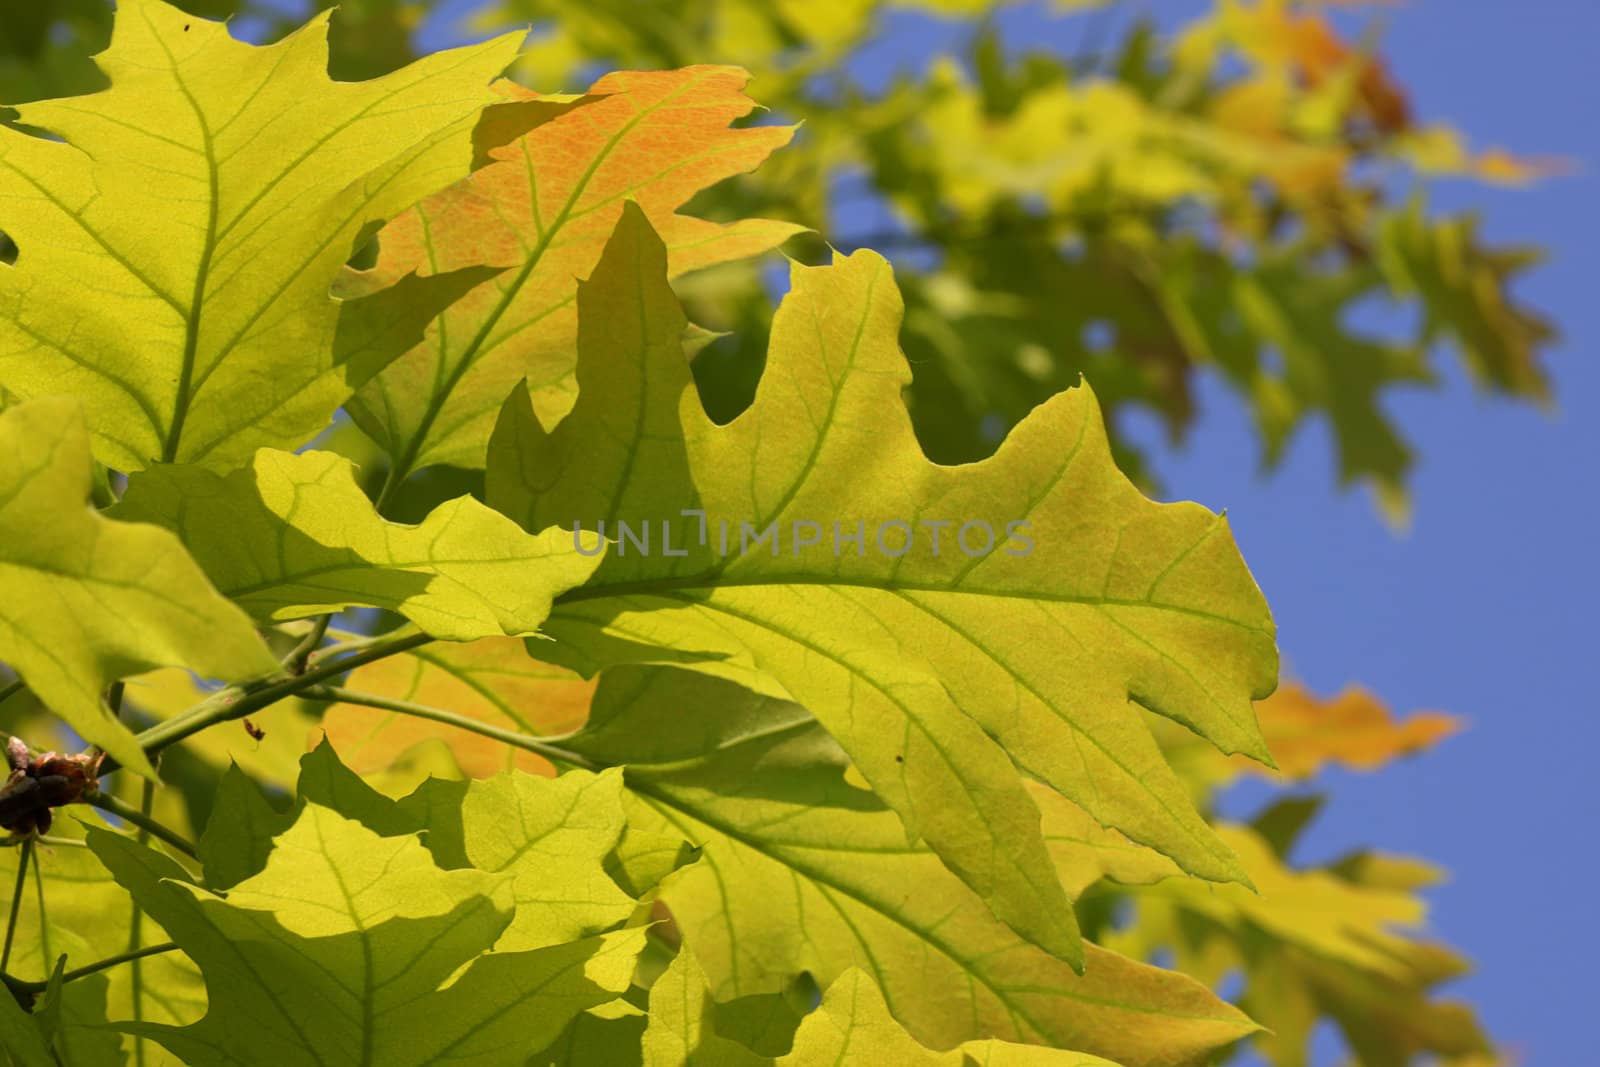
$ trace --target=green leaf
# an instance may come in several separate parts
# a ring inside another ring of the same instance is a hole
[[[107,869],[83,843],[86,826],[104,827],[94,812],[79,806],[53,824],[51,841],[36,842],[20,909],[8,973],[28,981],[46,981],[64,956],[69,971],[128,951],[135,906]],[[198,1019],[205,1009],[204,985],[193,963],[180,952],[168,952],[64,984],[54,1004],[61,1021],[55,1041],[65,1067],[99,1067],[107,1063],[120,1063],[123,1045],[144,1044],[145,1054],[160,1054],[160,1048],[105,1028],[108,1019],[128,1019],[136,1014],[151,1022],[183,1024]],[[19,848],[0,849],[0,882],[13,886]],[[141,924],[141,945],[152,945],[168,940],[163,930],[147,917]],[[150,1062],[167,1064],[164,1056]]]
[[[203,868],[207,887],[220,892],[263,870],[272,849],[272,838],[287,827],[287,816],[270,804],[257,785],[236,765],[230,765],[219,782],[213,801],[211,814],[195,847]]]
[[[753,168],[792,137],[793,128],[768,125],[728,128],[756,106],[741,90],[749,75],[730,67],[699,66],[679,71],[608,74],[578,102],[551,101],[556,114],[524,136],[490,152],[491,164],[398,217],[381,232],[378,278],[467,270],[485,264],[503,271],[446,311],[426,338],[359,392],[350,407],[353,418],[394,457],[399,474],[438,462],[480,468],[496,414],[510,388],[528,379],[545,411],[562,414],[572,406],[576,284],[592,270],[627,198],[642,206],[668,240],[674,274],[765,252],[804,228],[768,219],[744,219],[724,226],[677,211],[705,187]],[[525,89],[505,89],[512,101],[539,101]]]
[[[890,1014],[881,993],[863,972],[852,969],[839,977],[828,988],[817,1011],[801,1022],[792,1052],[776,1061],[779,1067],[794,1067],[827,1062],[844,1062],[846,1056],[861,1062],[891,1063],[911,1067],[963,1067],[970,1064],[1005,1067],[1116,1067],[1108,1060],[1077,1052],[1026,1046],[991,1039],[969,1042],[946,1052],[935,1052],[913,1039]]]
[[[432,636],[459,641],[504,634],[525,635],[535,632],[548,613],[554,595],[583,582],[598,564],[598,537],[576,544],[571,533],[555,530],[535,537],[468,496],[440,505],[417,527],[382,520],[354,480],[352,463],[329,452],[288,453],[262,449],[249,467],[221,476],[197,466],[156,466],[131,477],[128,492],[113,510],[115,517],[164,526],[178,534],[217,587],[259,621],[281,621],[361,606],[386,608],[406,617]]]
[[[936,1049],[986,1037],[1072,1048],[1130,1063],[1200,1064],[1217,1049],[1256,1029],[1243,1015],[1183,975],[1149,967],[1090,945],[1084,974],[999,923],[982,898],[956,878],[925,845],[907,843],[901,821],[876,796],[854,784],[848,759],[804,709],[714,678],[672,669],[622,667],[604,673],[590,724],[559,744],[592,763],[624,765],[630,828],[661,836],[676,834],[701,848],[701,859],[667,878],[660,893],[719,999],[777,993],[802,970],[826,985],[853,968],[865,969],[884,991],[893,1013],[918,1041]]]
[[[611,770],[597,776],[575,771],[555,780],[514,771],[470,784],[460,802],[458,821],[429,820],[427,846],[442,863],[446,856],[461,855],[477,870],[511,873],[516,917],[496,944],[496,951],[513,951],[570,941],[616,926],[631,916],[635,902],[606,874],[603,863],[618,843],[624,827],[621,771]]]
[[[679,346],[684,321],[665,282],[664,250],[639,211],[628,210],[596,273],[580,291],[579,402],[569,417],[547,432],[521,393],[509,400],[490,452],[488,499],[527,528],[605,522],[618,542],[586,587],[563,596],[532,653],[586,671],[621,660],[689,663],[795,699],[818,715],[876,790],[1009,925],[1057,952],[1070,952],[1074,936],[1018,768],[1045,781],[1102,821],[1210,879],[1242,879],[1241,868],[1196,812],[1140,719],[1140,706],[1184,722],[1222,748],[1268,759],[1249,701],[1270,691],[1277,675],[1272,620],[1221,519],[1193,504],[1157,505],[1143,498],[1112,465],[1095,405],[1085,388],[1060,394],[1025,421],[990,461],[951,469],[924,459],[899,398],[909,373],[895,342],[902,309],[885,261],[865,251],[820,268],[797,268],[775,323],[766,371],[752,407],[727,426],[714,426],[702,411]],[[652,552],[628,543],[617,522],[655,533]],[[956,540],[963,525],[985,523],[992,537],[968,529],[969,550]],[[767,532],[767,543],[740,544],[741,531]],[[929,522],[946,522],[940,547],[933,546]],[[704,511],[704,539],[685,510]],[[862,529],[860,547],[835,538]]]
[[[624,830],[621,774],[573,772],[557,780],[515,772],[472,783],[429,781],[398,802],[380,794],[344,765],[327,739],[301,759],[297,809],[309,803],[333,809],[385,838],[424,832],[424,844],[440,867],[509,875],[516,916],[496,942],[496,951],[518,951],[571,941],[618,926],[632,914],[636,902],[606,874],[606,865]],[[261,871],[272,853],[274,839],[293,823],[297,813],[278,811],[243,775],[233,771],[223,779],[212,818],[198,844],[209,889],[224,890]]]
[[[205,886],[214,891],[226,890],[263,871],[274,848],[274,839],[292,826],[307,803],[329,808],[384,838],[413,835],[426,827],[433,810],[428,804],[435,801],[448,812],[460,807],[460,795],[444,796],[437,789],[417,798],[408,810],[376,790],[342,763],[326,738],[314,749],[301,755],[296,778],[288,784],[296,800],[290,805],[274,804],[258,785],[232,767],[221,779],[204,832],[197,843],[197,851],[204,867]],[[449,859],[436,855],[436,860],[444,867],[469,867],[464,854]]]
[[[125,1028],[152,1036],[193,1067],[297,1063],[401,1066],[441,1063],[504,1064],[511,1049],[528,1055],[550,1043],[579,1011],[614,999],[628,984],[645,932],[624,931],[528,952],[487,953],[514,917],[510,875],[440,869],[415,836],[380,837],[360,824],[318,804],[305,804],[292,827],[277,839],[265,868],[221,897],[199,887],[166,858],[106,832],[90,832],[91,846],[138,902],[194,958],[206,979],[210,1005],[202,1021],[187,1027],[144,1025]]]
[[[681,950],[673,961],[650,987],[648,1020],[642,1039],[644,1067],[684,1067],[701,1064],[715,1064],[719,1067],[760,1067],[773,1061],[718,1034],[713,1014],[716,1006],[709,997],[704,974],[690,953]]]
[[[1521,275],[1544,258],[1539,250],[1526,247],[1497,247],[1485,245],[1478,236],[1478,219],[1469,215],[1429,220],[1423,200],[1417,198],[1379,222],[1376,255],[1396,297],[1419,299],[1426,317],[1419,344],[1426,345],[1443,336],[1454,341],[1467,368],[1479,382],[1510,394],[1548,400],[1551,389],[1539,355],[1558,338],[1555,327],[1536,311],[1518,302],[1513,288]]]
[[[0,653],[44,703],[86,739],[100,746],[123,765],[154,778],[154,771],[131,733],[103,703],[103,690],[113,680],[157,666],[185,666],[204,676],[240,681],[272,673],[278,666],[244,614],[215,591],[199,567],[171,533],[147,526],[106,520],[87,505],[93,472],[88,433],[78,405],[62,398],[27,403],[0,413],[0,583],[6,594],[0,605]]]
[[[35,1019],[21,1008],[8,991],[0,991],[0,1049],[8,1058],[7,1062],[14,1067],[57,1067],[48,1044]]]
[[[555,1043],[531,1059],[527,1067],[642,1067],[641,1046],[646,1025],[646,1014],[625,1000],[616,1000],[578,1014]]]
[[[348,395],[413,341],[406,333],[368,329],[377,318],[330,295],[363,231],[468,172],[477,114],[496,99],[487,84],[514,56],[518,35],[428,57],[394,74],[368,82],[334,82],[327,75],[326,14],[277,44],[257,48],[232,38],[224,24],[203,20],[157,0],[123,0],[109,48],[98,58],[112,85],[97,94],[23,105],[23,121],[61,139],[0,129],[0,199],[6,206],[5,230],[24,251],[0,288],[0,378],[22,398],[70,391],[96,412],[95,455],[118,469],[136,469],[156,460],[235,466],[261,445],[295,446],[317,433]],[[454,281],[410,288],[437,306],[460,289]]]
[[[1213,983],[1241,971],[1245,980],[1240,1003],[1268,1029],[1255,1039],[1262,1052],[1279,1067],[1305,1067],[1309,1060],[1313,1030],[1321,1016],[1336,1021],[1360,1062],[1378,1067],[1405,1067],[1424,1054],[1467,1057],[1491,1055],[1493,1047],[1469,1009],[1459,1003],[1433,997],[1433,987],[1468,970],[1454,951],[1414,938],[1427,910],[1416,890],[1439,879],[1438,871],[1415,862],[1364,856],[1329,869],[1295,869],[1286,865],[1260,831],[1225,825],[1218,829],[1246,865],[1260,893],[1176,877],[1132,892],[1128,924],[1108,937],[1118,948],[1140,956],[1170,949],[1183,971]]]

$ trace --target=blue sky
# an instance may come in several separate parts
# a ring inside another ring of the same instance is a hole
[[[1386,53],[1422,117],[1453,120],[1482,144],[1573,157],[1587,170],[1524,192],[1453,181],[1437,187],[1436,208],[1482,208],[1488,237],[1544,244],[1553,257],[1521,291],[1562,325],[1565,340],[1550,358],[1558,407],[1551,413],[1478,395],[1453,361],[1443,361],[1444,387],[1394,394],[1388,404],[1421,456],[1414,478],[1414,521],[1401,536],[1383,526],[1365,494],[1336,492],[1327,434],[1317,425],[1302,433],[1279,472],[1259,477],[1256,447],[1240,404],[1210,382],[1201,389],[1202,416],[1185,451],[1160,453],[1156,466],[1173,494],[1227,510],[1242,548],[1276,613],[1285,657],[1293,674],[1325,694],[1359,681],[1400,710],[1437,707],[1468,717],[1472,729],[1429,755],[1373,776],[1331,773],[1323,781],[1333,798],[1298,854],[1304,860],[1328,859],[1361,844],[1425,856],[1452,870],[1452,882],[1431,894],[1434,932],[1466,949],[1480,969],[1456,988],[1478,1003],[1492,1031],[1531,1065],[1593,1063],[1591,965],[1599,941],[1590,888],[1600,866],[1592,848],[1600,725],[1593,679],[1600,583],[1596,462],[1600,460],[1600,368],[1592,357],[1600,332],[1594,167],[1600,155],[1595,79],[1600,7],[1591,0],[1414,0],[1386,10]],[[920,19],[902,19],[893,37],[861,60],[872,81],[952,41],[949,31]],[[1011,38],[1069,48],[1077,44],[1080,24],[1052,20],[1033,5],[1009,14],[1002,23]],[[453,1],[429,20],[428,39],[442,43],[449,17],[474,5]],[[1168,0],[1150,5],[1166,22],[1204,5]],[[1257,789],[1232,798],[1230,807],[1247,813],[1263,795]],[[1337,1042],[1319,1041],[1318,1065],[1337,1062]]]

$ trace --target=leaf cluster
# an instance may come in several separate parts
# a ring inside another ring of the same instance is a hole
[[[527,52],[516,34],[398,64],[330,68],[326,16],[259,48],[164,0],[123,0],[86,94],[26,102],[0,134],[0,225],[17,246],[0,279],[0,708],[13,737],[0,880],[14,886],[0,966],[0,1045],[15,1064],[806,1064],[828,1062],[1200,1065],[1255,1042],[1279,1063],[1297,1063],[1317,1019],[1337,1019],[1363,1063],[1493,1054],[1469,1012],[1431,995],[1460,959],[1417,936],[1425,874],[1413,863],[1363,854],[1329,870],[1296,870],[1285,858],[1310,806],[1291,802],[1240,828],[1214,818],[1214,792],[1244,768],[1297,779],[1332,761],[1372,768],[1451,731],[1442,716],[1393,723],[1371,697],[1280,692],[1273,620],[1222,518],[1192,504],[1154,504],[1123,472],[1104,411],[1147,394],[1125,388],[1130,351],[1010,385],[977,335],[1005,336],[945,300],[1006,286],[990,268],[1042,285],[1141,247],[1160,285],[1233,285],[1275,322],[1341,318],[1341,297],[1281,316],[1264,294],[1279,252],[1297,300],[1347,283],[1293,274],[1318,257],[1261,229],[1263,256],[1236,271],[1176,227],[1182,203],[1202,201],[1241,228],[1289,157],[1197,124],[1221,104],[1214,57],[1254,36],[1222,17],[1185,37],[1169,70],[1119,60],[1119,88],[1030,59],[1024,84],[1006,82],[988,37],[975,90],[951,68],[879,100],[816,109],[815,139],[784,164],[793,128],[752,122],[744,70],[677,62],[678,35],[700,25],[801,112],[808,65],[837,62],[880,14],[870,3],[807,19],[783,5],[693,4],[624,24],[611,4],[589,4]],[[903,276],[870,249],[792,261],[787,294],[770,316],[732,276],[817,222],[814,177],[852,159],[871,160],[927,235],[1009,218],[1064,238],[1037,261],[1015,251],[962,261]],[[1327,135],[1341,144],[1399,122],[1387,80],[1298,42],[1294,61],[1351,83]],[[498,77],[507,66],[651,47],[671,69],[607,74],[583,93],[545,95]],[[1460,273],[1429,259],[1441,231],[1413,209],[1349,223],[1386,226],[1417,290],[1451,289]],[[1149,305],[1086,289],[1072,304],[1018,287],[1012,328],[1044,345],[1023,318],[1091,307],[1147,324]],[[1139,201],[1135,217],[1075,245],[1051,229],[1060,211],[1109,194]],[[1090,165],[1040,157],[1034,122],[1098,130]],[[716,335],[727,312],[766,346],[734,373]],[[1298,109],[1335,92],[1304,69],[1291,88]],[[921,354],[938,329],[973,381]],[[1235,970],[1248,978],[1238,1005],[1210,988]],[[1532,389],[1531,355],[1494,368]],[[998,411],[1005,440],[972,444]]]

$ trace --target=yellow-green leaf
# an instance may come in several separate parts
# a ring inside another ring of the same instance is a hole
[[[900,819],[870,792],[852,783],[848,759],[805,709],[699,674],[674,669],[618,667],[603,674],[590,724],[558,744],[595,765],[623,765],[630,829],[659,837],[675,834],[701,849],[700,859],[667,877],[659,892],[719,1000],[779,992],[800,971],[826,985],[855,967],[865,970],[882,989],[892,1012],[918,1041],[936,1049],[986,1037],[1079,1050],[1124,1062],[1195,1065],[1255,1029],[1249,1019],[1191,979],[1088,945],[1085,973],[1016,934],[924,844],[908,843]]]
[[[825,993],[817,1011],[803,1019],[797,1032],[793,1050],[776,1061],[777,1067],[800,1067],[827,1062],[844,1063],[847,1057],[864,1062],[904,1065],[911,1067],[1114,1067],[1111,1061],[1078,1052],[1022,1045],[990,1039],[968,1042],[948,1051],[938,1053],[912,1038],[890,1014],[881,992],[864,972],[852,968],[835,980]]]
[[[1204,981],[1218,982],[1241,970],[1246,981],[1239,1002],[1269,1030],[1255,1037],[1262,1052],[1278,1067],[1304,1067],[1309,1061],[1312,1033],[1320,1017],[1334,1019],[1361,1063],[1382,1067],[1405,1067],[1425,1052],[1467,1059],[1491,1054],[1494,1048],[1469,1009],[1457,1002],[1435,998],[1433,987],[1468,970],[1452,950],[1415,938],[1426,913],[1417,889],[1438,879],[1438,872],[1417,862],[1362,855],[1329,869],[1297,869],[1287,866],[1256,831],[1225,825],[1219,831],[1245,863],[1259,893],[1177,877],[1133,892],[1128,924],[1108,937],[1108,943],[1138,956],[1171,949],[1180,968]]]
[[[724,427],[704,415],[679,344],[684,320],[665,281],[665,251],[639,210],[628,210],[596,273],[580,291],[579,400],[571,416],[547,431],[521,392],[509,400],[491,448],[488,500],[529,529],[605,522],[614,547],[587,586],[563,596],[532,653],[586,671],[617,660],[682,662],[796,699],[824,722],[876,790],[1007,923],[1058,952],[1071,951],[1066,911],[1018,768],[1045,781],[1098,819],[1207,878],[1241,879],[1241,868],[1196,812],[1140,719],[1140,706],[1187,723],[1221,748],[1268,759],[1249,703],[1276,684],[1276,654],[1270,615],[1221,518],[1193,504],[1154,505],[1115,469],[1088,389],[1062,393],[1025,420],[990,461],[950,469],[924,459],[899,396],[910,375],[896,342],[902,307],[886,262],[866,251],[821,268],[798,267],[774,326],[766,370],[752,407]]]
[[[95,813],[81,807],[54,822],[50,840],[35,843],[18,911],[14,945],[7,973],[28,981],[45,981],[64,955],[70,971],[127,951],[136,906],[84,842],[85,826],[105,827]],[[141,961],[138,977],[130,966],[105,970],[95,989],[96,979],[73,981],[63,987],[61,1043],[65,1067],[94,1067],[114,1056],[119,1045],[138,1042],[151,1065],[170,1063],[156,1044],[94,1028],[108,1019],[121,1020],[138,1015],[154,1023],[188,1024],[198,1019],[205,1010],[204,985],[194,964],[181,952],[167,952]],[[14,885],[19,848],[0,849],[0,880]],[[167,939],[163,930],[147,917],[140,924],[141,945],[157,945]]]
[[[306,804],[293,826],[276,840],[264,870],[219,896],[202,889],[165,858],[105,832],[91,832],[91,845],[134,898],[200,966],[210,999],[205,1018],[187,1027],[124,1024],[128,1030],[152,1036],[190,1065],[364,1064],[403,1067],[442,1063],[505,1063],[510,1049],[527,1056],[550,1043],[579,1011],[612,1000],[628,985],[644,931],[625,931],[529,952],[487,952],[512,918],[511,876],[470,870],[441,870],[415,836],[384,837],[320,805]]]
[[[219,594],[173,534],[147,525],[109,521],[88,505],[93,473],[88,431],[77,403],[54,398],[24,404],[0,413],[0,590],[0,655],[52,711],[123,765],[153,776],[154,772],[132,735],[103,702],[103,691],[111,681],[158,666],[184,666],[208,677],[242,681],[272,673],[278,666],[245,614]]]
[[[531,536],[469,496],[441,504],[417,527],[384,521],[355,482],[351,462],[329,452],[289,453],[262,449],[252,465],[222,477],[198,466],[157,466],[135,475],[113,513],[118,517],[166,526],[178,534],[219,589],[259,620],[283,621],[360,605],[395,610],[432,636],[458,641],[535,632],[548,613],[553,596],[584,581],[600,560],[598,538],[577,541],[564,530]]]
[[[772,1061],[716,1032],[714,1009],[703,973],[690,952],[681,950],[667,968],[650,987],[648,1019],[641,1041],[644,1067],[690,1067],[701,1064],[715,1064],[719,1067],[769,1067]]]
[[[97,60],[112,84],[99,93],[24,105],[22,121],[57,138],[0,129],[0,202],[5,230],[23,252],[0,283],[0,378],[22,398],[70,391],[95,411],[95,455],[118,469],[137,469],[155,460],[196,462],[224,468],[246,460],[258,445],[295,446],[318,432],[349,393],[401,351],[411,339],[372,332],[369,314],[352,331],[331,291],[362,231],[468,172],[476,116],[496,98],[487,86],[514,56],[519,34],[429,57],[393,74],[367,82],[335,82],[327,76],[326,13],[276,45],[257,48],[232,38],[224,24],[197,18],[158,0],[121,0],[110,46]]]
[[[462,797],[459,821],[430,823],[428,846],[435,856],[460,853],[477,870],[509,873],[517,915],[496,943],[496,951],[517,951],[573,941],[620,924],[629,917],[635,903],[605,873],[602,862],[617,845],[624,827],[621,772],[612,770],[598,775],[575,772],[554,780],[513,771],[471,784]]]

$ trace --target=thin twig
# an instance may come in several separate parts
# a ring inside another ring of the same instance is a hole
[[[146,754],[151,755],[213,725],[241,718],[259,709],[355,668],[429,643],[433,639],[424,634],[415,633],[379,643],[348,657],[313,666],[302,675],[273,679],[248,690],[228,689],[170,719],[159,723],[140,733],[137,738]],[[108,758],[102,766],[102,775],[117,767],[115,761]]]
[[[338,643],[327,646],[313,653],[309,661],[310,665],[317,666],[335,657],[361,651],[397,637],[408,627],[404,627],[379,634],[371,635],[356,634],[348,631],[330,630],[330,634],[339,639]]]
[[[140,958],[135,954],[141,948],[143,911],[138,901],[130,896],[131,911],[126,954],[132,960],[130,979],[132,1012],[135,1024],[143,1024],[143,976]],[[142,819],[152,822],[151,813],[153,809],[155,781],[148,779],[143,779],[139,812]],[[136,1067],[144,1067],[146,1060],[143,1039],[136,1036],[134,1046]],[[150,831],[142,826],[136,838],[141,846],[147,844]]]
[[[97,791],[84,795],[84,801],[125,821],[159,839],[192,858],[198,858],[194,845],[152,817],[123,802],[111,794]]]
[[[49,835],[35,834],[31,838],[39,844],[47,846],[62,846],[84,848],[88,847],[86,842],[76,839]],[[0,840],[0,848],[20,847],[29,837],[14,837],[8,839]]]
[[[482,721],[440,708],[332,686],[319,686],[302,693],[304,698],[360,705],[441,723],[496,740],[575,767],[591,770],[600,769],[587,758],[544,739],[504,729]]]
[[[24,841],[18,859],[18,868],[3,946],[0,950],[0,973],[4,971],[9,962],[19,915],[28,866],[32,853],[33,844],[31,837]]]
[[[91,976],[118,965],[178,950],[180,946],[173,942],[164,942],[143,947],[136,951],[121,953],[64,973],[61,978],[64,983]],[[6,984],[12,988],[35,993],[44,991],[48,986],[47,982],[8,978]]]
[[[284,669],[295,676],[304,673],[308,662],[323,642],[332,619],[332,613],[317,617],[310,629],[282,661]]]

